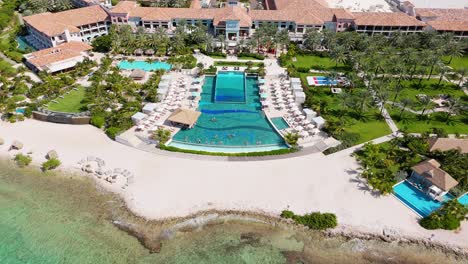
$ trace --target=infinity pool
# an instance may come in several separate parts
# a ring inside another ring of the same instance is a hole
[[[156,61],[151,63],[144,61],[136,61],[130,62],[126,60],[122,61],[118,64],[119,69],[128,70],[140,69],[145,71],[149,71],[164,70],[168,71],[171,69],[172,65],[165,62],[160,62]]]
[[[403,181],[393,187],[393,191],[395,196],[402,202],[418,214],[423,217],[430,215],[434,211],[438,209],[442,206],[442,203],[434,200],[429,197],[406,181]],[[444,197],[445,201],[453,199],[454,197],[447,193]]]
[[[253,152],[287,148],[283,138],[278,134],[264,115],[261,109],[259,93],[258,82],[256,77],[245,77],[242,72],[242,83],[245,82],[245,87],[236,87],[242,85],[238,76],[231,78],[222,75],[231,73],[228,72],[224,73],[220,73],[221,78],[213,76],[206,76],[198,111],[202,112],[195,127],[191,129],[183,130],[179,131],[173,138],[171,145],[181,148],[203,150],[213,152]],[[232,87],[225,91],[235,100],[241,97],[245,98],[243,103],[235,102],[229,99],[219,101],[214,98],[219,93],[215,90],[221,87],[221,95],[225,92],[224,87]],[[223,82],[232,82],[227,85]],[[237,89],[237,94],[232,91]]]

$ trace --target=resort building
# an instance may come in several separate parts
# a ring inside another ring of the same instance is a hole
[[[452,33],[458,38],[468,38],[468,9],[447,9],[425,8],[415,8],[416,17],[427,24],[429,30],[433,30],[439,33]]]
[[[415,33],[422,32],[426,24],[420,21],[415,18],[399,12],[391,13],[354,12],[353,15],[354,17],[353,26],[356,31],[360,33],[366,33],[370,35],[377,34],[383,34],[389,36],[393,32],[399,31],[406,34],[411,33]]]
[[[88,56],[87,52],[93,48],[89,45],[80,41],[70,41],[72,42],[65,43],[53,48],[49,48],[38,51],[24,55],[25,60],[25,64],[35,72],[46,71],[44,72],[53,73],[68,70],[76,66],[76,64],[83,61]]]
[[[447,192],[459,183],[454,179],[446,172],[440,169],[440,163],[433,159],[422,162],[412,167],[413,171],[409,180],[412,184],[435,200],[441,199]]]
[[[446,151],[454,149],[459,149],[461,153],[465,153],[464,154],[468,153],[468,139],[446,138],[431,138],[429,141],[429,151],[432,152],[437,150],[440,151]]]
[[[54,13],[47,12],[30,16],[24,17],[24,21],[29,34],[27,37],[28,42],[37,49],[41,49],[55,47],[66,42],[77,41],[88,43],[96,37],[108,34],[108,30],[110,26],[109,16],[104,8],[98,4],[91,6]]]
[[[404,33],[417,33],[427,29],[439,32],[451,32],[460,37],[466,37],[468,29],[467,15],[468,10],[458,9],[414,9],[406,14],[402,12],[351,12],[342,8],[329,8],[326,2],[318,0],[270,0],[265,2],[266,10],[251,10],[245,7],[237,1],[229,1],[223,8],[203,8],[200,1],[194,1],[190,8],[167,8],[143,7],[133,1],[121,1],[115,7],[108,9],[98,5],[93,5],[57,13],[45,13],[29,16],[24,18],[29,33],[28,40],[35,48],[40,49],[56,46],[64,42],[75,41],[89,42],[95,37],[107,34],[110,24],[123,25],[130,25],[134,31],[141,27],[148,33],[155,33],[157,28],[164,28],[168,35],[172,35],[181,21],[191,25],[201,24],[207,27],[209,32],[216,36],[225,36],[228,47],[235,46],[239,40],[249,38],[262,24],[272,23],[282,30],[287,30],[291,40],[301,42],[307,29],[311,29],[320,31],[325,29],[338,32],[352,30],[370,35],[377,34],[391,35],[392,32],[400,31]]]

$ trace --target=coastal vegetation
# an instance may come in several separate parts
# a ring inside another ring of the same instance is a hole
[[[58,168],[61,164],[60,160],[56,159],[57,158],[52,158],[42,163],[42,167],[41,165],[43,171],[47,171],[52,170]]]
[[[420,225],[425,228],[431,230],[437,229],[454,230],[460,228],[461,223],[465,218],[466,214],[468,214],[468,207],[464,206],[455,199],[453,199],[444,203],[442,207],[432,213],[428,216],[424,218],[419,221]]]
[[[32,157],[28,155],[24,155],[24,154],[19,153],[15,155],[14,160],[18,167],[22,168],[28,166],[32,161]]]
[[[194,150],[183,149],[171,146],[161,145],[158,147],[163,150],[175,152],[179,152],[183,153],[203,155],[214,156],[221,156],[244,157],[255,157],[268,156],[281,155],[293,153],[297,151],[297,149],[293,148],[288,148],[268,151],[254,152],[233,153],[221,152],[210,152],[206,151]]]
[[[338,225],[336,215],[331,213],[325,213],[315,212],[303,215],[299,215],[295,214],[291,211],[287,210],[283,210],[280,216],[286,219],[291,219],[298,224],[306,226],[314,230],[325,230],[330,228],[334,228]]]
[[[171,133],[169,130],[161,128],[158,128],[157,130],[153,132],[152,139],[157,141],[158,143],[158,145],[165,145],[170,138],[171,137]]]

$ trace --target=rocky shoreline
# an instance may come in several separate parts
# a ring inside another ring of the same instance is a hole
[[[254,213],[239,211],[226,211],[210,210],[191,215],[186,217],[161,220],[146,221],[156,223],[162,228],[157,233],[149,234],[141,231],[139,226],[119,220],[112,220],[112,223],[121,230],[137,238],[140,243],[152,253],[159,253],[165,241],[173,238],[177,232],[192,232],[209,225],[214,225],[234,222],[261,223],[284,229],[290,229],[302,231],[313,231],[305,226],[299,225],[288,219],[284,219],[264,213]],[[415,245],[424,247],[428,249],[441,251],[445,254],[452,255],[458,259],[468,259],[468,250],[460,247],[456,247],[421,238],[411,237],[402,235],[391,229],[383,229],[382,233],[357,231],[355,228],[347,226],[340,226],[334,229],[323,231],[315,231],[327,238],[342,238],[346,240],[379,241],[387,243],[397,243],[400,245]]]

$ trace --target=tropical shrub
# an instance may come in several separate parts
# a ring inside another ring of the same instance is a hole
[[[237,56],[239,58],[253,58],[259,60],[264,60],[265,58],[265,56],[260,54],[255,53],[251,53],[241,52],[242,53],[238,53]]]
[[[330,213],[326,213],[314,212],[309,214],[301,215],[295,215],[292,211],[284,210],[281,214],[281,218],[293,219],[296,223],[304,225],[311,229],[318,230],[324,230],[329,228],[333,228],[337,226],[337,218],[335,214]]]
[[[90,124],[98,128],[103,128],[105,124],[105,118],[102,116],[98,116],[94,115],[96,116],[92,116],[90,120]]]
[[[292,146],[297,146],[297,143],[299,139],[299,135],[296,133],[288,133],[284,135],[284,138],[287,143]]]
[[[19,167],[25,167],[29,165],[32,161],[32,157],[28,155],[24,155],[20,153],[19,153],[15,155],[14,160]]]
[[[170,138],[171,137],[171,133],[169,130],[161,128],[158,128],[157,130],[153,132],[152,139],[157,140],[160,145],[164,145]]]
[[[108,137],[114,140],[115,140],[116,136],[121,132],[121,129],[117,127],[111,127],[107,128],[105,132]]]
[[[109,52],[112,48],[112,40],[110,35],[104,35],[106,36],[101,36],[96,38],[92,41],[93,51],[100,52]]]
[[[459,203],[457,199],[452,200],[447,202],[439,209],[428,216],[420,220],[420,225],[425,228],[432,230],[437,229],[454,230],[460,227],[461,223],[465,218],[465,216],[468,212],[468,208],[460,203]]]
[[[42,164],[42,169],[45,171],[52,170],[60,166],[61,164],[60,160],[56,159],[50,159],[43,163]]]

